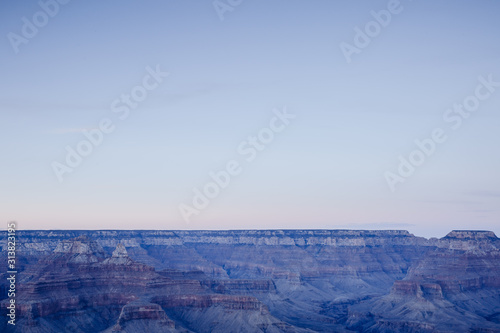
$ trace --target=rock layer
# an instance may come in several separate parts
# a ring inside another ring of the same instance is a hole
[[[416,237],[404,231],[304,230],[253,230],[249,231],[18,231],[17,324],[14,328],[7,326],[5,313],[0,320],[0,331],[10,329],[16,332],[138,332],[311,332],[393,332],[500,331],[500,242],[494,233],[486,231],[453,231],[440,240]],[[0,286],[2,312],[8,302],[5,273]],[[2,240],[2,253],[1,264],[5,264],[5,244]]]

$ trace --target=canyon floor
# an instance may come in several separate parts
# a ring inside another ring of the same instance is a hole
[[[398,230],[376,231],[338,230],[138,231],[38,231],[17,231],[16,326],[8,324],[7,309],[8,303],[7,244],[5,238],[1,240],[0,271],[0,331],[30,333],[63,332],[389,332],[500,332],[500,241],[492,231],[453,231],[441,239],[426,239]]]

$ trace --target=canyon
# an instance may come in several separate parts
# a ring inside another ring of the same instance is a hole
[[[7,244],[5,238],[1,240],[0,269],[0,331],[5,332],[340,332],[500,332],[500,239],[491,231],[453,231],[443,238],[426,239],[402,230],[242,230],[220,231],[120,230],[22,230],[17,232],[16,325],[8,325],[7,308],[8,303]]]

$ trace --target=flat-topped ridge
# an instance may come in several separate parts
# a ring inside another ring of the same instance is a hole
[[[102,237],[111,237],[140,234],[150,236],[177,237],[192,236],[196,235],[225,237],[230,236],[272,237],[303,237],[308,236],[331,237],[416,237],[406,230],[364,230],[342,229],[271,229],[267,230],[263,229],[252,229],[246,230],[242,229],[240,230],[54,230],[50,231],[38,230],[23,230],[19,231],[20,235],[54,238],[67,237],[78,237],[83,238],[87,235]]]
[[[480,230],[453,230],[444,237],[443,239],[451,239],[474,240],[494,240],[498,239],[494,232],[490,231]]]

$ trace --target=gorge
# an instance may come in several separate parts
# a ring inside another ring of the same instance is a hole
[[[425,239],[401,230],[247,230],[221,231],[101,230],[22,230],[17,232],[17,319],[15,327],[7,324],[8,286],[6,240],[2,240],[0,296],[1,310],[0,331],[10,332],[293,332],[500,332],[500,241],[492,231],[453,231],[441,239]]]

